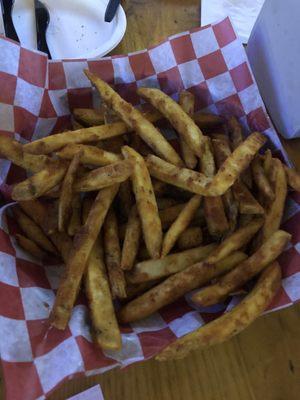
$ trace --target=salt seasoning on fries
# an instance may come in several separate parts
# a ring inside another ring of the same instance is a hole
[[[274,193],[271,186],[267,176],[262,165],[260,157],[255,157],[251,165],[253,179],[258,189],[262,195],[266,200],[268,204],[274,200]]]
[[[124,270],[129,270],[133,267],[138,251],[140,243],[142,233],[142,229],[139,215],[135,204],[131,210],[129,215],[125,233],[122,251],[121,264],[121,268]]]
[[[81,151],[81,163],[87,164],[95,166],[102,166],[110,164],[119,161],[123,158],[119,155],[99,148],[94,146],[79,144],[69,144],[55,154],[59,157],[63,159],[70,160],[74,157],[74,155]]]

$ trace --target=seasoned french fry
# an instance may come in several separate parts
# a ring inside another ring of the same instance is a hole
[[[118,318],[121,323],[127,323],[135,321],[148,316],[162,307],[171,303],[186,293],[200,286],[205,284],[214,278],[225,273],[235,267],[240,261],[240,256],[236,258],[236,253],[234,253],[217,264],[209,264],[204,261],[204,262],[197,263],[171,276],[139,297],[131,301],[122,307],[118,315]]]
[[[277,257],[281,254],[291,237],[291,235],[284,231],[275,231],[261,246],[254,254],[240,264],[234,269],[222,277],[214,284],[205,288],[191,297],[193,301],[202,306],[207,306],[215,304],[227,297],[232,292],[243,286],[248,281],[263,270],[268,265],[277,259]]]
[[[269,208],[266,213],[265,222],[262,229],[262,240],[264,241],[270,237],[280,226],[284,210],[285,203],[287,194],[287,180],[285,171],[281,162],[279,159],[273,159],[273,163],[272,167],[274,172],[275,180],[275,185],[274,189],[275,195],[274,201],[271,203]]]
[[[165,235],[163,240],[161,257],[163,258],[168,254],[175,244],[180,235],[184,232],[189,225],[195,214],[195,213],[200,206],[202,198],[198,195],[194,195],[184,207]]]
[[[209,128],[214,127],[223,123],[223,119],[219,116],[214,114],[206,113],[197,113],[195,114],[194,114],[193,118],[195,122],[201,129],[205,128]]]
[[[204,213],[207,224],[208,230],[211,236],[215,238],[220,238],[225,235],[225,233],[229,230],[229,226],[225,212],[222,197],[219,196],[215,197],[204,197]]]
[[[234,197],[238,204],[240,214],[257,214],[261,215],[265,213],[264,209],[253,196],[244,183],[239,180],[238,180],[234,183],[233,187],[233,191]]]
[[[103,110],[90,109],[86,108],[77,108],[73,109],[73,115],[76,120],[77,121],[85,126],[95,126],[104,124],[104,115]]]
[[[153,190],[152,184],[149,173],[143,158],[136,151],[125,145],[122,150],[124,157],[130,161],[134,166],[133,172],[131,177],[132,183],[142,227],[143,234],[146,246],[152,258],[158,258],[160,255],[162,240],[162,229],[155,196]]]
[[[86,222],[75,236],[71,253],[68,259],[66,267],[66,273],[62,280],[58,289],[56,299],[51,314],[51,324],[59,329],[65,329],[69,320],[72,310],[75,301],[78,293],[82,277],[86,268],[88,258],[100,231],[109,208],[118,190],[118,185],[114,185],[100,191],[95,200],[87,218]]]
[[[126,161],[121,161],[95,169],[91,171],[82,177],[77,180],[74,185],[74,190],[78,192],[85,192],[98,190],[117,183],[120,183],[128,179],[131,174],[133,170],[133,165],[129,161],[125,160]]]
[[[276,261],[266,268],[253,289],[238,305],[228,312],[216,319],[191,333],[184,336],[177,340],[162,351],[155,359],[162,361],[173,359],[183,358],[192,350],[204,347],[212,346],[224,342],[239,333],[250,325],[269,305],[280,287],[281,281],[281,272],[280,267]]]
[[[74,156],[67,170],[61,186],[61,190],[58,205],[58,230],[61,232],[65,231],[67,224],[69,221],[72,211],[72,200],[74,181],[75,181],[78,168],[80,162],[81,152],[77,152]]]
[[[159,282],[155,280],[156,281],[149,281],[137,284],[130,284],[130,282],[127,286],[127,296],[126,300],[130,300],[140,295],[145,292],[149,289],[154,286]]]
[[[73,195],[72,204],[72,208],[70,220],[68,226],[68,235],[70,236],[74,236],[79,230],[81,226],[81,198],[79,193]]]
[[[185,205],[180,203],[181,204],[176,204],[174,205],[159,211],[159,215],[163,229],[169,228],[176,219],[182,210],[184,209]]]
[[[162,259],[154,260],[149,260],[140,262],[136,264],[131,272],[127,276],[127,280],[131,283],[139,283],[157,279],[173,274],[182,270],[197,262],[203,261],[216,247],[216,244],[211,244],[195,248],[187,250],[182,252],[171,254]]]
[[[177,245],[180,250],[192,249],[193,248],[201,245],[203,240],[203,236],[201,227],[195,226],[196,227],[191,227],[185,230],[179,237],[177,241]]]
[[[92,324],[92,331],[95,343],[103,350],[119,350],[121,347],[121,336],[116,317],[112,300],[108,281],[103,260],[103,250],[99,241],[96,241],[89,256],[84,280],[87,297],[91,314]]]
[[[114,210],[110,209],[106,217],[104,225],[104,237],[105,262],[108,274],[112,295],[113,298],[126,298],[126,284],[123,270],[121,268],[121,252],[119,240],[117,219]]]
[[[60,161],[62,162],[48,162],[45,167],[45,168],[33,175],[31,177],[20,183],[15,185],[12,192],[12,198],[17,201],[31,200],[37,198],[41,196],[61,182],[65,174],[67,167],[66,162]]]
[[[35,242],[20,234],[16,234],[15,238],[16,238],[18,245],[30,254],[40,260],[42,260],[46,258],[46,254]]]
[[[270,184],[268,178],[265,173],[264,169],[261,163],[261,159],[259,157],[255,157],[251,165],[253,179],[258,189],[262,195],[266,200],[269,203],[273,201],[274,199],[274,193]]]
[[[200,157],[202,156],[203,148],[205,139],[200,129],[189,115],[185,113],[183,109],[171,98],[158,89],[152,88],[138,88],[137,93],[148,101],[166,117],[176,130],[181,137],[192,150],[196,154]]]
[[[142,138],[153,150],[155,152],[170,162],[181,167],[182,162],[179,156],[169,143],[157,129],[142,115],[140,111],[136,109],[129,103],[124,100],[105,82],[93,74],[86,70],[85,69],[85,74],[96,87],[105,103],[119,115],[129,128],[135,130]]]
[[[140,219],[138,213],[136,206],[133,206],[130,212],[126,228],[125,234],[122,251],[121,264],[121,268],[124,270],[130,270],[133,266],[138,252],[142,231]]]
[[[95,166],[103,166],[120,161],[122,158],[120,155],[110,152],[101,149],[97,147],[79,144],[69,144],[61,150],[56,153],[59,158],[70,160],[79,152],[81,152],[81,163],[87,164]]]
[[[195,99],[194,95],[191,93],[187,91],[183,91],[180,93],[179,100],[179,105],[182,107],[183,111],[191,117],[192,117],[194,113]],[[182,156],[186,166],[191,169],[195,168],[197,164],[197,158],[190,147],[185,142],[181,136],[179,139],[181,148]]]
[[[300,174],[295,170],[297,169],[287,167],[285,164],[284,167],[286,173],[288,184],[293,190],[300,192]]]
[[[86,197],[83,199],[82,206],[82,211],[81,220],[82,224],[85,224],[90,211],[94,202],[94,199],[91,197]]]
[[[34,242],[40,247],[48,252],[53,254],[57,254],[57,251],[54,246],[46,236],[38,225],[17,207],[14,207],[13,212],[17,222],[20,227],[27,237]]]
[[[264,170],[267,177],[269,178],[272,167],[272,154],[270,149],[267,149],[264,155]]]

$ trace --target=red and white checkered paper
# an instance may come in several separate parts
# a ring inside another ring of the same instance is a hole
[[[100,100],[83,73],[83,68],[88,68],[115,87],[120,94],[135,105],[141,104],[135,90],[141,86],[158,87],[175,99],[183,88],[195,93],[197,109],[224,115],[236,115],[248,131],[258,130],[269,136],[271,148],[283,152],[279,139],[271,125],[248,64],[244,50],[228,18],[215,24],[174,35],[155,47],[121,56],[108,57],[98,60],[50,61],[41,53],[25,49],[5,38],[0,38],[0,133],[13,136],[24,142],[36,139],[70,127],[70,108],[96,106]],[[170,342],[210,321],[235,305],[241,298],[235,297],[224,304],[204,309],[196,309],[187,296],[143,321],[122,327],[123,349],[119,352],[103,352],[93,346],[90,334],[86,301],[83,295],[77,301],[68,328],[63,332],[49,327],[48,318],[58,284],[61,267],[54,265],[41,265],[17,246],[14,237],[17,228],[3,207],[1,211],[0,249],[0,347],[7,399],[21,400],[42,399],[63,381],[78,376],[98,374],[117,366],[123,366],[152,357]],[[276,310],[300,300],[300,194],[290,193],[283,228],[292,234],[292,242],[280,258],[283,274],[282,286],[269,310]],[[3,194],[9,196],[10,184],[24,178],[24,171],[1,159],[0,187]]]

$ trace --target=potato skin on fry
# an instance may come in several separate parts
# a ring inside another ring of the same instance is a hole
[[[141,237],[142,233],[141,223],[136,206],[133,206],[131,210],[128,218],[123,245],[122,251],[121,264],[121,268],[124,270],[129,270],[133,267],[138,251]]]
[[[180,250],[182,250],[191,249],[195,247],[200,246],[203,240],[203,235],[201,227],[195,226],[196,227],[191,227],[186,229],[179,237],[177,241],[177,245]]]
[[[183,358],[192,350],[199,348],[211,346],[226,341],[246,328],[268,307],[278,290],[281,283],[281,271],[279,263],[275,262],[267,267],[259,279],[252,291],[234,308],[220,317],[189,334],[182,337],[164,349],[155,359],[161,361]]]
[[[75,155],[75,154],[81,151],[81,163],[96,166],[103,166],[108,165],[112,163],[120,161],[123,158],[119,155],[94,146],[85,145],[81,144],[69,144],[55,154],[62,159],[71,160]]]
[[[74,109],[73,110],[73,115],[76,121],[86,126],[95,126],[104,124],[104,115],[103,111],[94,109],[82,108],[76,108]]]

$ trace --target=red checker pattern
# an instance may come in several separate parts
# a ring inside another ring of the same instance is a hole
[[[32,287],[39,287],[47,289],[51,289],[47,277],[45,273],[44,267],[41,266],[29,261],[17,258],[16,261],[17,272],[19,280],[19,284],[21,288]]]
[[[69,107],[71,111],[75,108],[81,107],[83,103],[84,105],[85,103],[86,108],[92,108],[93,106],[92,88],[81,88],[79,89],[68,89],[67,94],[68,92],[68,97]]]
[[[161,90],[167,94],[170,95],[174,93],[176,93],[184,89],[184,87],[178,67],[174,67],[166,71],[157,74],[157,78],[160,85]]]
[[[4,230],[0,229],[0,251],[1,251],[12,256],[15,256],[15,250],[11,243],[10,237],[9,236]]]
[[[281,286],[278,291],[274,298],[272,300],[270,304],[267,308],[266,311],[270,311],[275,308],[280,308],[284,307],[292,302],[290,298],[283,287]]]
[[[164,320],[167,324],[189,312],[194,310],[188,304],[182,296],[182,298],[171,304],[162,308],[160,311],[160,314]]]
[[[140,80],[152,75],[156,74],[150,57],[148,52],[144,52],[137,54],[129,55],[129,62],[133,72],[136,79],[136,80]]]
[[[90,370],[97,369],[110,366],[114,364],[114,360],[106,357],[105,358],[103,352],[92,343],[87,340],[81,336],[76,337],[76,341],[79,347],[84,363],[86,370]]]
[[[55,110],[53,106],[47,90],[45,90],[43,96],[40,112],[39,116],[42,118],[55,118],[57,115]]]
[[[26,171],[22,168],[14,164],[11,164],[11,166],[8,172],[6,180],[6,183],[10,185],[20,182],[26,179],[27,178]]]
[[[149,359],[155,355],[161,350],[167,346],[167,345],[176,340],[176,336],[168,327],[161,330],[153,332],[143,332],[138,334],[139,339],[142,346],[143,352],[145,359]]]
[[[140,102],[140,98],[136,92],[137,90],[137,86],[136,82],[132,82],[134,83],[127,83],[118,84],[114,85],[114,88],[119,94],[122,98],[133,105],[138,105]]]
[[[229,71],[237,91],[241,91],[252,85],[254,83],[248,66],[246,62],[240,65]]]
[[[195,111],[198,111],[209,106],[209,105],[213,104],[213,102],[211,94],[209,90],[206,82],[203,82],[199,84],[188,89],[188,91],[189,91],[194,94],[195,98]]]
[[[295,215],[287,221],[283,223],[282,228],[284,230],[288,232],[292,235],[291,241],[294,245],[300,242],[300,232],[299,228],[300,218],[300,213],[298,213]]]
[[[238,95],[239,94],[235,94],[215,103],[219,114],[225,116],[229,116],[233,115],[239,118],[245,115],[245,113],[242,104]]]
[[[64,71],[63,64],[60,62],[49,62],[48,66],[49,82],[49,90],[58,90],[65,89],[66,87],[66,79]]]
[[[228,69],[221,51],[219,50],[218,50],[214,52],[200,58],[199,59],[199,64],[202,71],[205,79],[209,79],[221,74],[227,71]]]
[[[24,80],[36,86],[43,87],[45,86],[46,79],[47,63],[48,60],[46,56],[42,56],[39,54],[23,48],[21,46],[20,54],[19,69],[18,76]]]
[[[16,106],[14,108],[14,115],[15,131],[20,134],[23,138],[30,141],[34,132],[38,117],[34,115],[30,112],[22,107]]]
[[[264,131],[270,128],[270,125],[266,115],[262,107],[252,111],[247,115],[247,119],[249,127],[253,131],[259,130],[260,131]]]
[[[281,265],[283,278],[286,278],[300,272],[300,255],[294,247],[290,247],[289,249],[285,251],[279,256],[278,260],[280,264]]]
[[[186,35],[170,40],[171,47],[172,47],[177,64],[179,64],[187,62],[195,59],[196,57],[194,49],[192,43],[190,35]]]
[[[23,320],[25,319],[23,307],[20,290],[19,288],[0,282],[0,315],[5,317],[19,320]]]
[[[227,17],[225,20],[213,26],[213,30],[218,43],[221,48],[229,44],[235,40],[237,39],[237,37],[232,26],[230,21]]]
[[[63,132],[65,130],[72,130],[72,125],[71,116],[69,115],[64,116],[58,117],[55,125],[51,133],[52,134]]]
[[[15,90],[16,90],[17,77],[3,72],[0,72],[0,85],[1,89],[0,94],[0,103],[10,104],[12,105],[14,101]]]
[[[104,60],[94,61],[88,61],[88,65],[90,72],[91,72],[95,74],[108,83],[113,84],[114,82],[114,70],[113,65],[111,59],[102,59]]]

